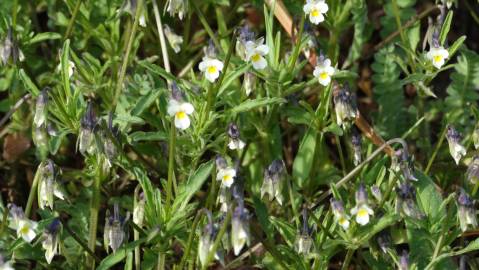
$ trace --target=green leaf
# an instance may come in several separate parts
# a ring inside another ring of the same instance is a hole
[[[29,45],[47,40],[51,40],[60,39],[62,38],[62,35],[58,33],[52,32],[43,32],[38,34],[37,34],[31,39],[26,42],[25,45]]]
[[[285,100],[286,99],[274,97],[276,98],[259,98],[252,100],[248,99],[248,100],[231,109],[231,113],[239,113],[248,111],[261,107],[274,104],[279,104],[284,103],[287,101]]]
[[[187,181],[182,183],[178,188],[178,194],[174,201],[173,208],[180,207],[176,209],[180,209],[184,208],[191,198],[201,187],[211,174],[214,165],[214,161],[209,161],[202,164],[191,177]]]
[[[154,73],[159,75],[165,79],[168,80],[173,81],[177,81],[176,77],[169,73],[167,71],[160,67],[145,60],[143,61],[138,61],[139,65]]]
[[[439,36],[439,40],[441,45],[445,45],[444,44],[447,38],[447,35],[449,32],[453,16],[453,12],[454,11],[450,10],[447,15],[442,26],[441,31]]]
[[[416,176],[419,180],[415,184],[417,191],[417,199],[419,204],[431,223],[446,215],[446,211],[440,208],[443,199],[441,195],[436,189],[434,183],[430,178],[419,171],[416,171]]]
[[[143,131],[136,131],[129,135],[129,137],[131,140],[131,142],[150,141],[164,141],[168,139],[168,134],[164,133],[166,132],[158,131],[145,132]]]
[[[31,93],[33,97],[35,97],[39,95],[40,91],[23,69],[20,69],[19,72],[19,76],[27,90]]]
[[[316,147],[318,134],[316,130],[310,127],[303,137],[297,154],[294,160],[293,165],[293,169],[292,173],[295,183],[300,187],[305,186],[310,174],[313,165],[313,161]]]
[[[449,54],[449,58],[451,58],[461,46],[464,42],[466,40],[466,36],[462,35],[464,36],[459,37],[449,48],[448,50]]]
[[[287,243],[291,246],[294,245],[296,237],[296,228],[290,223],[275,217],[270,217],[270,221],[279,232]]]
[[[131,115],[136,116],[140,116],[145,110],[149,108],[152,103],[156,100],[161,93],[161,90],[157,89],[153,89],[155,90],[150,91],[150,93],[146,95],[141,97],[136,105],[131,112]]]
[[[99,270],[105,270],[109,269],[115,265],[123,260],[127,255],[129,253],[136,247],[143,243],[147,239],[142,239],[129,243],[122,247],[114,253],[111,254],[104,258],[96,269]]]
[[[253,202],[256,215],[258,218],[259,223],[269,239],[272,239],[274,234],[273,228],[269,218],[268,210],[266,206],[261,200],[258,196],[253,196]]]

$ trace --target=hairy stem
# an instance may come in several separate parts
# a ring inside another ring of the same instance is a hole
[[[90,212],[89,227],[89,231],[88,248],[94,252],[95,250],[97,234],[98,216],[100,204],[100,197],[101,173],[101,169],[97,167],[97,170],[93,185],[92,196],[90,204]],[[95,269],[95,261],[91,260],[89,262],[91,269]]]
[[[67,29],[64,36],[64,40],[68,39],[73,29],[73,26],[79,11],[81,3],[81,0],[77,0],[77,2],[76,3],[70,19],[68,24]]]
[[[174,124],[174,120],[172,120],[170,130],[169,152],[168,160],[168,171],[166,191],[166,211],[167,215],[169,215],[170,211],[172,196],[172,184],[174,176],[175,153],[176,141],[176,128]]]

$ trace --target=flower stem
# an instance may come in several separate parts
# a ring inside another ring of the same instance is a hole
[[[232,215],[231,211],[228,211],[228,212],[221,228],[218,234],[217,235],[213,245],[207,256],[205,263],[202,267],[201,269],[203,270],[207,269],[208,263],[212,260],[221,241],[231,220],[232,216]]]
[[[32,208],[33,202],[35,199],[37,192],[38,183],[40,178],[40,177],[36,176],[38,177],[34,177],[33,181],[29,194],[26,207],[25,208],[25,215],[27,218],[30,217],[31,210]]]
[[[154,14],[157,26],[160,42],[162,54],[165,70],[169,73],[171,73],[171,69],[170,66],[168,53],[166,45],[164,33],[160,14],[159,13],[158,5],[157,4],[157,0],[153,0]]]
[[[350,262],[355,251],[356,250],[350,249],[348,249],[346,256],[341,269],[344,270],[348,269]]]
[[[207,20],[202,12],[195,3],[199,2],[201,1],[191,0],[193,1],[189,1],[193,7],[199,19],[209,36],[213,42],[216,48],[221,49],[220,43],[218,41],[213,31],[209,25],[207,21]]]
[[[135,269],[140,270],[141,263],[141,259],[140,246],[136,246],[134,250],[134,257],[135,265]],[[139,194],[141,187],[139,184],[135,189],[134,196],[134,204],[133,208],[134,210],[137,206],[139,198]],[[139,232],[135,230],[134,231],[134,241],[137,241],[139,238]]]
[[[447,130],[447,126],[445,126],[441,134],[438,142],[430,159],[424,172],[426,175],[430,171],[431,167],[440,148],[441,147],[446,135]]]
[[[122,89],[129,57],[138,27],[139,21],[141,14],[143,6],[143,0],[138,0],[137,6],[135,14],[135,18],[133,26],[128,36],[129,36],[127,47],[124,54],[121,68],[117,83],[116,84],[116,89],[114,95],[114,97],[112,103],[112,105],[113,109],[116,105]]]
[[[76,18],[78,14],[81,3],[81,0],[77,0],[77,2],[76,3],[70,19],[68,24],[67,29],[64,36],[64,40],[67,40],[69,37],[73,29],[73,26]]]
[[[100,202],[100,197],[101,173],[101,169],[97,168],[95,179],[94,179],[92,195],[90,207],[89,233],[88,248],[94,252],[95,250],[97,233],[98,217]],[[93,270],[95,267],[95,261],[90,259],[89,264]]]
[[[193,222],[190,233],[188,237],[188,239],[187,244],[180,262],[178,269],[184,269],[184,266],[191,250],[191,249],[193,242],[194,237],[196,232],[196,229],[200,220],[203,211],[200,210],[196,215],[193,221]]]
[[[172,195],[172,184],[174,176],[174,165],[176,141],[176,128],[174,124],[174,120],[172,120],[170,130],[169,154],[168,159],[169,159],[168,164],[168,171],[166,191],[166,210],[167,216],[170,212],[171,203]]]

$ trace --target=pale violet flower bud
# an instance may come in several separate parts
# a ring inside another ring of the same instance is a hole
[[[352,215],[356,215],[356,219],[355,219],[357,223],[364,226],[365,225],[369,223],[370,219],[370,215],[374,215],[374,211],[369,207],[367,200],[367,192],[365,186],[361,183],[356,193],[356,206],[351,209],[351,213]]]
[[[463,232],[467,230],[469,225],[474,229],[477,227],[476,210],[475,210],[473,201],[463,189],[461,189],[460,194],[458,197],[457,201],[458,205],[458,217],[460,224],[461,229]]]
[[[265,58],[263,57],[266,56],[269,52],[269,48],[268,46],[264,44],[264,38],[261,38],[256,41],[252,41],[252,40],[246,42],[245,45],[246,59],[252,63],[254,69],[258,70],[262,70],[266,68],[267,66],[267,62]]]
[[[43,89],[40,93],[37,98],[36,102],[34,118],[34,126],[37,128],[42,126],[46,124],[48,111],[47,104],[48,106],[48,96],[47,89]]]
[[[396,156],[398,157],[399,161],[398,167],[402,172],[403,175],[406,180],[409,180],[418,181],[414,174],[413,157],[410,156],[407,150],[406,148],[396,151]]]
[[[165,25],[164,28],[164,32],[169,44],[170,44],[175,53],[179,53],[181,50],[181,46],[183,43],[183,37],[173,32],[171,28],[167,25]]]
[[[256,77],[253,73],[249,72],[246,72],[244,75],[243,86],[246,96],[248,96],[252,93],[256,86]]]
[[[331,199],[331,205],[332,211],[336,221],[343,229],[343,230],[347,230],[348,229],[350,224],[349,217],[345,212],[342,202],[334,199]]]
[[[317,25],[325,20],[324,14],[326,14],[328,10],[328,6],[326,2],[323,0],[307,0],[305,5],[303,6],[303,10],[305,14],[309,16],[309,18],[310,22],[316,25]]]
[[[330,84],[331,80],[331,78],[335,72],[335,68],[331,66],[331,60],[322,55],[318,58],[317,65],[313,72],[314,77],[316,77],[321,85],[326,86]]]
[[[48,149],[48,134],[45,126],[43,124],[42,126],[36,127],[33,128],[33,132],[32,137],[34,143],[37,148],[42,149]]]
[[[187,14],[188,10],[188,0],[168,0],[168,2],[166,6],[166,11],[169,12],[170,16],[174,17],[177,13],[180,20],[182,20],[183,19],[185,14]]]
[[[476,127],[473,132],[472,137],[472,138],[474,145],[475,149],[479,149],[479,127]]]
[[[399,270],[408,270],[409,268],[409,253],[405,250],[403,250],[402,254],[399,259]]]
[[[7,64],[9,59],[12,58],[14,65],[18,60],[23,61],[25,57],[24,57],[23,53],[18,46],[17,42],[14,37],[12,28],[8,26],[8,31],[6,36],[2,43],[0,43],[0,59],[4,66],[5,65]]]
[[[281,206],[284,199],[283,196],[283,187],[285,179],[286,170],[284,164],[283,160],[274,160],[264,171],[264,178],[263,183],[261,189],[261,198],[263,198],[264,194],[268,194],[270,202],[275,199]]]
[[[396,188],[397,197],[396,195],[396,212],[401,213],[406,216],[417,219],[423,219],[424,215],[418,208],[415,201],[416,196],[416,192],[413,186],[407,181]]]
[[[212,214],[207,209],[206,211],[208,219],[208,222],[203,229],[199,239],[198,251],[198,255],[201,265],[205,265],[208,254],[212,249],[217,233],[217,226],[213,222]],[[223,264],[223,253],[216,249],[215,259],[218,260]]]
[[[41,210],[47,207],[53,210],[54,202],[54,197],[58,197],[58,198],[63,200],[64,196],[62,192],[59,188],[58,184],[56,180],[59,172],[54,163],[49,159],[48,159],[39,164],[35,177],[37,178],[38,184],[38,204]]]
[[[249,40],[254,42],[255,37],[255,33],[251,31],[248,25],[242,26],[244,27],[239,28],[239,33],[238,40],[237,38],[235,49],[236,47],[236,52],[240,58],[244,61],[247,61],[246,48],[246,44]]]
[[[337,84],[335,84],[333,90],[333,100],[335,105],[335,109],[337,121],[337,124],[344,128],[348,125],[350,121],[354,121],[358,114],[356,102],[356,98],[355,94],[351,93],[348,86],[346,85],[342,88]]]
[[[93,104],[89,103],[86,111],[81,120],[80,127],[79,137],[78,142],[78,146],[79,150],[83,155],[90,154],[90,155],[95,153],[96,147],[95,135],[94,132],[97,125],[97,119],[93,109]]]
[[[390,234],[387,229],[386,229],[377,234],[376,241],[378,245],[382,252],[386,254],[388,250],[391,246],[392,240]]]
[[[303,219],[303,226],[300,233],[297,236],[295,242],[295,249],[298,254],[302,254],[306,256],[310,254],[312,246],[313,246],[313,240],[311,236],[312,235],[313,229],[309,227],[308,222],[307,210],[303,209],[302,215]]]
[[[3,256],[0,255],[0,270],[14,270],[14,269],[11,262],[6,260]]]
[[[115,252],[121,246],[125,239],[125,231],[124,227],[129,218],[129,212],[126,217],[127,218],[120,216],[118,204],[114,204],[114,212],[112,217],[107,211],[106,224],[105,223],[104,237],[104,241],[108,252],[108,246],[112,248],[113,252]]]
[[[226,187],[231,187],[233,184],[235,180],[236,176],[236,171],[234,168],[230,167],[225,167],[227,168],[218,168],[218,170],[216,178],[219,181],[221,181],[221,184]]]
[[[353,148],[353,157],[354,155],[353,162],[355,166],[357,166],[361,163],[362,159],[361,154],[361,136],[359,132],[358,132],[356,128],[353,128],[352,131],[351,143]]]
[[[139,194],[139,199],[135,206],[133,210],[133,222],[139,226],[140,227],[144,226],[143,225],[144,219],[145,203],[145,199],[144,194],[143,192]]]
[[[230,123],[227,130],[228,136],[230,139],[229,143],[228,144],[228,148],[232,150],[241,149],[243,149],[245,145],[245,144],[240,138],[240,133],[239,129],[237,125],[233,123]]]
[[[174,119],[175,127],[179,129],[183,130],[187,129],[190,125],[190,120],[188,115],[190,115],[194,112],[194,108],[192,104],[191,103],[178,101],[174,99],[170,99],[167,110],[168,115],[173,116],[174,116]]]
[[[428,53],[427,51],[426,57],[430,62],[431,60],[432,65],[438,69],[439,69],[444,65],[446,60],[449,58],[449,54],[448,50],[444,49],[444,47],[436,45],[438,46],[433,45],[430,49]]]
[[[469,182],[475,185],[478,182],[479,178],[479,156],[477,155],[475,155],[472,159],[471,163],[469,165],[466,173],[466,177]]]
[[[125,0],[120,10],[118,11],[119,13],[124,12],[128,13],[134,18],[136,14],[137,4],[137,0]],[[139,20],[139,25],[143,27],[146,27],[146,19],[145,14],[146,16],[146,11],[144,7],[143,10],[141,12]]]
[[[58,249],[59,251],[59,238],[58,231],[59,233],[61,222],[57,219],[55,219],[47,226],[43,235],[42,248],[45,249],[45,257],[48,264],[50,264],[53,258],[56,254],[59,254]]]
[[[228,210],[231,203],[231,190],[227,187],[221,184],[218,196],[218,202],[221,206],[220,207],[220,211],[226,213]]]
[[[370,189],[371,189],[371,193],[377,201],[378,202],[380,202],[382,199],[382,193],[380,189],[377,185],[372,185]]]
[[[232,219],[231,236],[231,242],[233,247],[234,253],[237,256],[245,245],[250,245],[250,238],[249,219],[249,215],[247,209],[245,209],[242,202],[235,208]]]
[[[448,141],[450,153],[457,165],[458,165],[461,158],[466,155],[466,151],[465,147],[461,144],[462,137],[461,135],[453,126],[449,125],[447,128],[446,140]]]
[[[217,155],[215,159],[215,163],[217,168],[217,170],[224,169],[228,166],[227,163],[227,161],[222,157],[223,156]]]

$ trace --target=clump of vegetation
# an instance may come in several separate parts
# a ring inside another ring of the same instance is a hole
[[[476,200],[479,196],[479,109],[479,59],[476,27],[479,23],[475,1],[357,0],[292,0],[236,1],[153,0],[41,1],[14,0],[0,2],[0,96],[2,156],[0,190],[0,269],[337,269],[477,269],[479,248]]]

